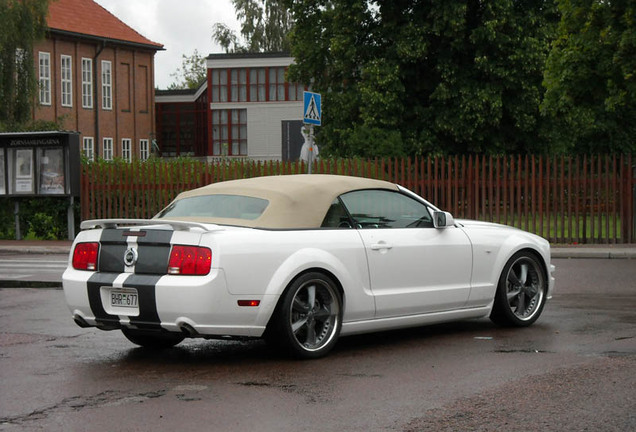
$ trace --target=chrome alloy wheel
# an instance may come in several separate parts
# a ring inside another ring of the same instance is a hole
[[[340,321],[340,306],[339,297],[333,286],[322,278],[306,280],[297,290],[294,295],[289,316],[291,331],[298,345],[308,351],[317,351],[329,344],[339,331]]]
[[[536,313],[540,311],[546,287],[545,279],[541,269],[536,261],[526,256],[520,256],[510,267],[506,279],[506,293],[508,305],[512,313],[521,321],[527,321],[532,319]]]

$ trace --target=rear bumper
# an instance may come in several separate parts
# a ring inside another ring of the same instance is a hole
[[[139,275],[131,273],[99,273],[75,270],[69,267],[63,275],[63,285],[66,301],[75,322],[82,327],[94,327],[110,330],[126,327],[183,333],[192,337],[221,337],[225,336],[244,337],[261,337],[278,300],[277,296],[253,295],[231,295],[227,288],[225,276],[222,269],[213,269],[207,276]],[[110,303],[110,294],[112,289],[130,290],[138,294],[138,308],[125,308],[113,307]],[[260,305],[255,307],[238,306],[238,300],[260,300]]]

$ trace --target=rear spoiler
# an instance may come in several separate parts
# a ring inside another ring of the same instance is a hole
[[[94,220],[81,221],[80,228],[83,230],[87,229],[100,228],[109,229],[121,227],[134,226],[146,226],[169,225],[175,230],[188,230],[192,228],[198,228],[207,231],[213,231],[222,230],[223,228],[214,224],[206,224],[198,222],[170,220],[166,219],[94,219]]]

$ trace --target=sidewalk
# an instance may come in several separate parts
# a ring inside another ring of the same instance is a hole
[[[72,241],[68,240],[45,241],[21,240],[0,240],[0,254],[64,254],[68,255],[70,252]]]
[[[616,244],[612,245],[595,244],[591,245],[557,245],[552,247],[551,252],[552,258],[574,258],[615,259],[632,259],[636,258],[636,244]],[[0,254],[69,254],[72,243],[72,241],[60,241],[0,240]]]

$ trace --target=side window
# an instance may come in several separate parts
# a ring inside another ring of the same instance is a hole
[[[352,228],[349,217],[345,209],[340,200],[336,198],[331,204],[321,225],[321,227],[326,228]]]
[[[343,194],[340,198],[353,218],[357,228],[433,228],[432,218],[425,205],[401,193],[387,190],[361,190]]]

